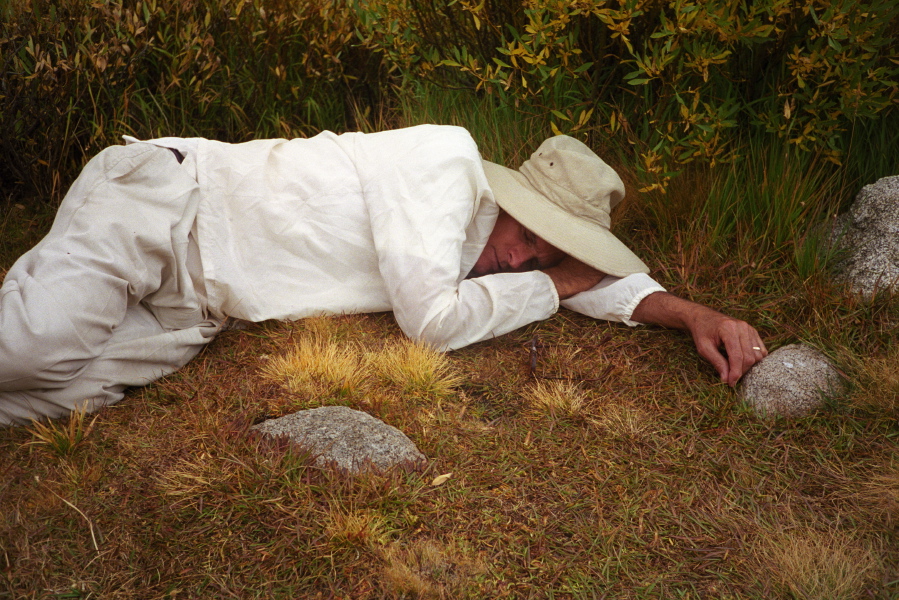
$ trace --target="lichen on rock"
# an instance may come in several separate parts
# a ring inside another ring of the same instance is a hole
[[[776,416],[795,417],[804,415],[819,407],[825,397],[843,393],[844,385],[842,378],[822,353],[811,347],[799,344],[793,344],[779,348],[753,367],[744,377],[740,389],[741,397],[761,416]]]
[[[834,268],[834,277],[837,282],[849,284],[850,289],[867,298],[884,289],[896,290],[899,285],[899,176],[884,177],[862,188],[848,212],[838,217],[831,228],[831,243],[840,254]]]
[[[403,432],[363,412],[340,406],[330,406],[300,411],[255,425],[250,429],[272,437],[284,436],[314,456],[316,464],[323,467],[334,466],[343,471],[353,475],[374,470],[385,471],[395,468],[416,470],[427,463],[427,459]]]

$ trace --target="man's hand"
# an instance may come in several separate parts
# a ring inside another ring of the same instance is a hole
[[[599,283],[606,276],[602,272],[570,256],[566,256],[556,265],[542,270],[550,276],[555,286],[560,300],[566,299],[576,294],[590,289]]]
[[[635,309],[631,318],[635,321],[690,331],[700,355],[713,365],[724,382],[733,387],[746,371],[769,354],[757,331],[746,322],[730,317],[705,306],[685,300],[668,293],[656,292],[646,297]],[[720,351],[723,346],[726,356]]]

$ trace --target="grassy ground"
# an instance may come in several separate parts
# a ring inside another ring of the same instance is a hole
[[[46,425],[0,431],[0,598],[894,598],[899,596],[899,439],[895,340],[899,303],[885,294],[866,304],[829,285],[819,270],[800,275],[801,230],[779,239],[772,228],[739,218],[730,229],[705,218],[696,197],[727,206],[728,175],[696,169],[663,197],[632,194],[620,231],[652,266],[657,279],[677,293],[721,308],[758,325],[770,348],[803,340],[833,356],[852,389],[815,414],[796,420],[762,420],[750,412],[698,357],[684,333],[598,322],[564,311],[543,323],[449,354],[446,368],[437,356],[405,356],[399,330],[389,313],[258,325],[224,333],[185,369],[98,413]],[[332,403],[364,410],[405,431],[431,460],[426,473],[346,477],[315,467],[309,457],[247,436],[248,426],[264,417]],[[514,161],[540,137],[541,124],[523,123],[502,130],[489,111],[450,106],[408,107],[406,121],[457,121],[472,127],[489,157]],[[49,226],[48,216],[10,206],[2,219],[0,273]],[[798,189],[800,167],[772,176],[766,152],[757,153],[752,180],[780,206]],[[318,357],[333,349],[334,370],[303,367],[311,375],[288,377],[280,360],[305,348]],[[537,336],[537,370],[531,373],[529,345]],[[840,186],[824,177],[815,194]],[[444,484],[431,485],[436,476],[450,473]],[[764,187],[765,174],[779,186]]]

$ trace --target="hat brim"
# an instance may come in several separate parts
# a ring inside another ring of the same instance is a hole
[[[649,273],[648,266],[606,228],[568,213],[535,190],[521,172],[487,161],[482,161],[485,173],[498,205],[517,221],[536,235],[567,254],[607,274],[622,277],[636,273]]]

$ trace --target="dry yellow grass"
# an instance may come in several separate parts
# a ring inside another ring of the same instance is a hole
[[[309,397],[335,396],[339,397],[356,396],[361,392],[372,392],[383,401],[392,402],[394,395],[440,400],[452,393],[462,380],[447,356],[423,344],[404,339],[391,340],[379,350],[363,351],[358,343],[336,340],[338,329],[335,319],[313,319],[306,329],[310,331],[291,348],[283,354],[269,358],[262,370],[263,377],[286,386],[291,392]],[[378,389],[377,383],[383,384],[386,389]]]
[[[358,394],[364,389],[367,376],[365,366],[366,362],[358,346],[352,343],[339,343],[317,334],[303,337],[291,350],[282,355],[271,357],[262,370],[262,374],[266,379],[284,384],[291,392],[311,397],[326,395],[342,397]]]
[[[382,581],[391,594],[391,598],[405,598],[425,600],[437,599],[446,600],[462,597],[472,577],[484,570],[484,565],[479,561],[468,558],[457,550],[430,539],[426,539],[413,542],[407,546],[397,543],[386,548],[382,554],[385,565],[382,575]]]
[[[588,401],[584,392],[575,384],[567,381],[541,380],[534,383],[522,391],[522,396],[529,408],[531,413],[535,415],[545,415],[555,419],[583,419],[589,414]]]
[[[654,418],[648,412],[633,405],[607,403],[598,407],[589,421],[611,436],[632,441],[638,441],[644,439],[654,428]]]
[[[848,355],[847,362],[856,375],[856,381],[857,387],[851,395],[850,402],[856,406],[867,410],[880,411],[895,414],[899,413],[899,346],[893,345],[884,356],[876,357]]]
[[[381,351],[368,354],[367,359],[371,369],[383,380],[407,395],[436,400],[448,396],[463,381],[445,354],[436,351],[425,344],[403,339],[388,343]]]
[[[384,545],[389,540],[389,529],[387,520],[376,512],[369,510],[358,510],[350,509],[338,505],[332,507],[327,517],[326,533],[334,544],[341,546],[365,547],[373,549]]]
[[[866,585],[870,584],[878,575],[878,564],[874,552],[853,535],[837,530],[819,531],[804,525],[764,535],[757,540],[754,551],[763,573],[774,585],[798,598],[812,600],[852,600],[861,597]]]

